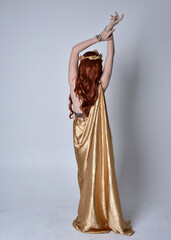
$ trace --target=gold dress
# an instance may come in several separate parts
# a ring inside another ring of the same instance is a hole
[[[80,193],[80,199],[78,209],[78,215],[72,224],[75,229],[84,233],[107,233],[113,231],[120,234],[131,235],[135,232],[130,225],[131,221],[130,220],[124,221],[122,213],[114,164],[114,156],[112,138],[108,117],[106,102],[104,92],[101,83],[98,86],[98,97],[95,104],[91,108],[88,116],[82,121],[75,116],[73,123],[73,140],[74,148],[78,169],[78,181]]]

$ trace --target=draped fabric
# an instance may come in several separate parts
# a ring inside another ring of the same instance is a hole
[[[84,233],[106,233],[112,231],[120,234],[131,235],[135,232],[130,225],[131,220],[125,221],[123,218],[120,201],[114,164],[114,155],[111,131],[109,123],[106,102],[103,88],[100,82],[98,86],[98,97],[95,103],[91,108],[88,116],[82,121],[75,116],[73,123],[73,140],[74,148],[78,169],[78,182],[80,193],[80,197],[78,209],[78,215],[72,224],[75,229]]]

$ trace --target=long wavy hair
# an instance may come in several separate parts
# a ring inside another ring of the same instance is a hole
[[[78,72],[75,85],[74,91],[76,95],[82,104],[80,105],[80,109],[85,117],[88,116],[90,109],[95,103],[98,97],[98,84],[102,74],[102,64],[103,60],[101,59],[91,60],[87,58],[80,61],[80,64],[78,68]],[[71,119],[73,118],[71,117],[74,113],[72,106],[73,102],[72,101],[71,94],[69,94],[69,108],[70,112],[69,117]],[[89,51],[85,53],[84,52],[83,56],[97,56],[100,54],[98,53],[93,51]]]

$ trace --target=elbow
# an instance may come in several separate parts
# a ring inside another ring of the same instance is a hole
[[[80,54],[79,53],[79,51],[77,47],[75,46],[73,46],[72,49],[71,53],[72,53],[76,55]]]
[[[73,55],[75,51],[75,46],[73,46],[71,50],[70,55]]]
[[[72,51],[75,51],[76,50],[76,46],[75,44],[72,48]]]

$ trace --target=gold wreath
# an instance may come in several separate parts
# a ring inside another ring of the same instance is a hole
[[[92,50],[100,55],[96,56],[97,55],[89,56],[85,56],[87,57],[83,56],[79,56],[79,60],[83,60],[87,58],[91,60],[102,59],[102,56],[104,55],[100,54],[99,53],[97,49],[94,49],[96,50]]]

